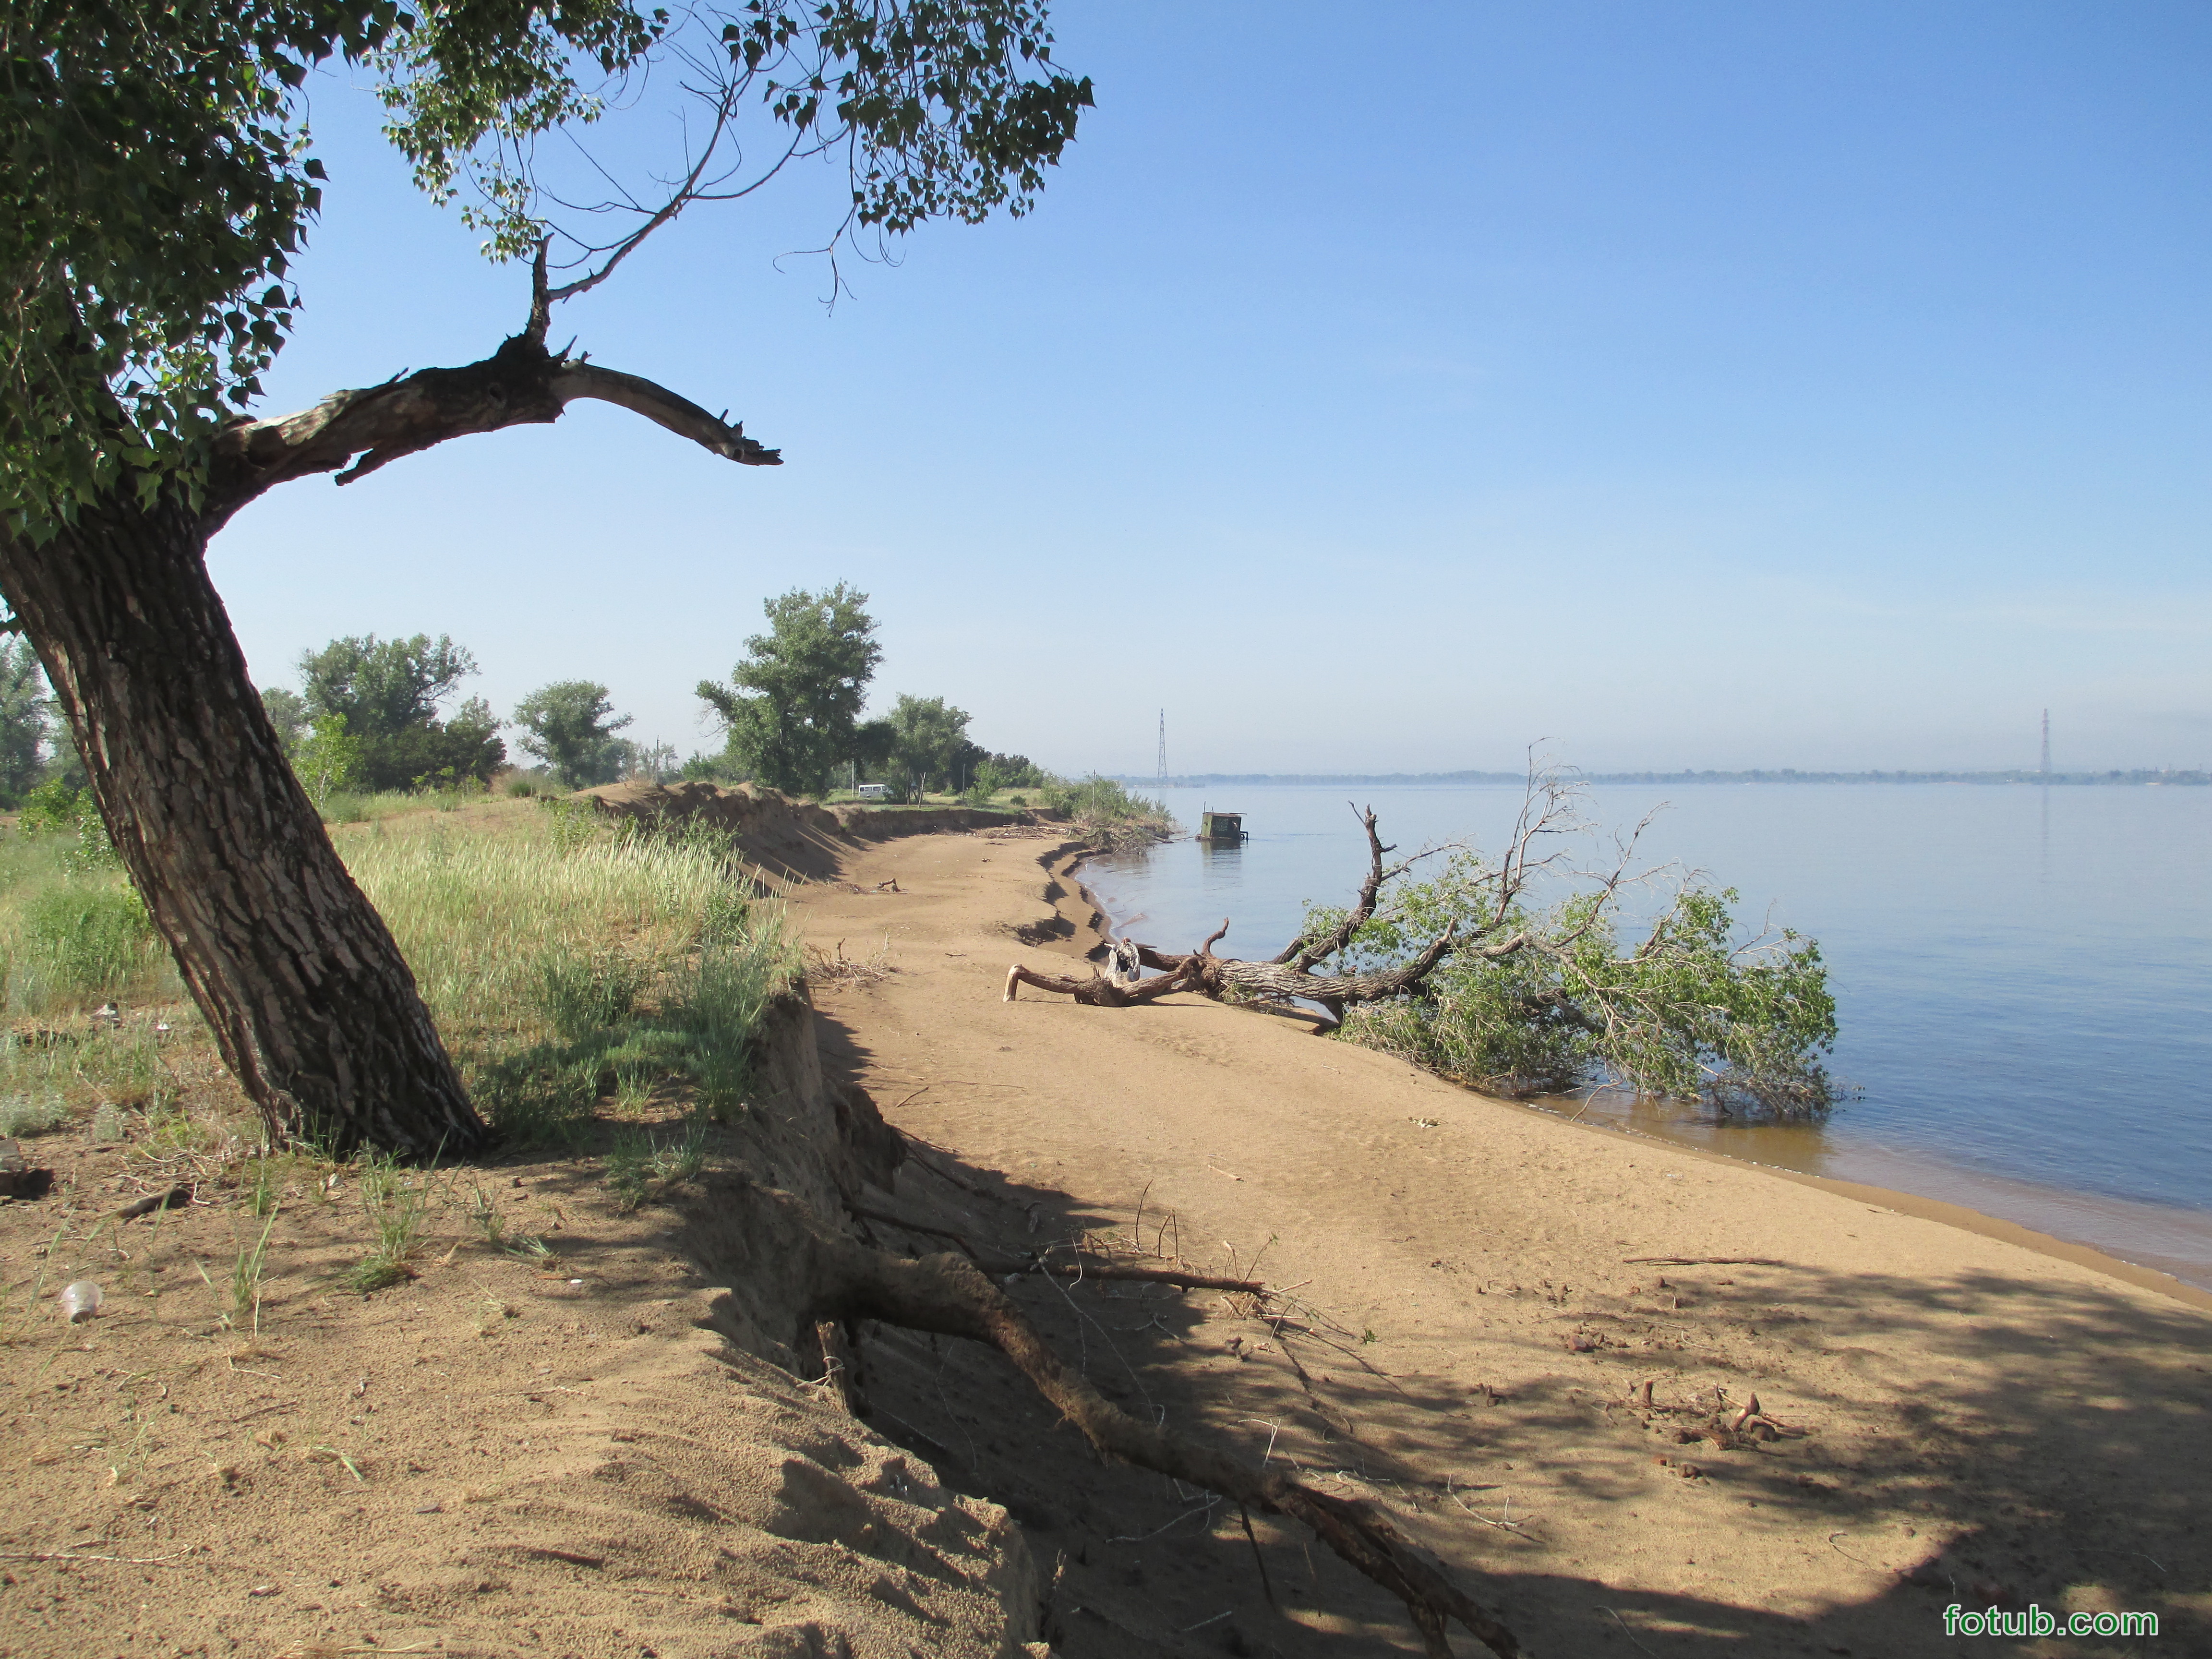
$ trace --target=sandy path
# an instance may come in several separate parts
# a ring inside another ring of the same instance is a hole
[[[1033,1200],[1042,1214],[1128,1234],[1141,1198],[1145,1244],[1222,1267],[1253,1262],[1336,1322],[1338,1343],[1272,1334],[1223,1304],[1113,1326],[1130,1381],[1148,1403],[1374,1498],[1508,1614],[1535,1653],[1954,1653],[1978,1644],[1942,1634],[1946,1603],[2160,1612],[2159,1652],[2212,1652],[2200,1497],[2208,1476],[2212,1315],[2082,1264],[1744,1166],[1541,1117],[1270,1018],[1182,998],[1125,1012],[999,992],[1009,961],[1079,953],[1085,909],[1039,863],[1049,843],[937,835],[866,850],[845,872],[862,887],[896,876],[898,895],[803,888],[793,914],[809,939],[856,957],[883,944],[894,972],[875,983],[818,986],[828,1040],[899,1126],[1010,1183],[1000,1207],[952,1193],[967,1227],[1005,1230]],[[1068,1557],[1062,1600],[1094,1609],[1062,1634],[1068,1651],[1340,1651],[1310,1632],[1361,1632],[1352,1650],[1417,1650],[1388,1604],[1304,1559],[1291,1532],[1261,1529],[1283,1614],[1267,1612],[1234,1516],[1204,1515],[1151,1541],[1109,1543],[1131,1524],[1078,1494],[1040,1520],[1039,1553]],[[1755,1394],[1783,1437],[1730,1449],[1679,1437]],[[1023,1454],[997,1480],[1049,1497],[1091,1480],[1060,1434],[1064,1468]],[[2014,1644],[2023,1654],[2144,1652],[2141,1641],[2059,1638]],[[990,1487],[994,1468],[940,1379],[937,1392]],[[1024,945],[1012,927],[1052,927],[1056,890],[1073,939]],[[899,1195],[923,1206],[949,1192],[908,1168]],[[1156,1480],[1142,1491],[1153,1526],[1179,1513]],[[1723,1264],[1635,1262],[1650,1256],[1748,1259]]]

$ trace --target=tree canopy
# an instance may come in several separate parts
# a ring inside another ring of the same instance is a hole
[[[639,0],[17,0],[0,16],[0,592],[42,664],[98,813],[234,1074],[263,1110],[268,1135],[424,1155],[473,1152],[487,1135],[389,931],[343,871],[257,689],[206,565],[207,542],[235,514],[281,483],[325,473],[340,483],[453,439],[558,419],[579,399],[612,403],[737,465],[776,465],[780,453],[674,390],[550,343],[553,308],[606,280],[639,245],[697,204],[742,198],[805,158],[839,182],[825,245],[835,294],[839,249],[861,233],[890,238],[928,219],[1022,212],[1071,137],[1091,87],[1052,64],[1044,0],[720,0],[663,11]],[[325,187],[307,128],[308,76],[320,64],[383,93],[390,135],[432,195],[458,203],[492,259],[529,258],[517,331],[471,364],[418,369],[275,416],[249,412],[299,311],[291,266]],[[318,776],[387,787],[485,774],[504,757],[495,716],[477,699],[440,718],[391,704],[358,675],[313,714]],[[593,123],[630,119],[644,141],[585,146]],[[356,744],[360,766],[319,763]]]
[[[921,698],[902,694],[889,716],[891,765],[896,777],[907,791],[919,794],[933,781],[946,790],[952,787],[954,769],[972,746],[966,737],[970,715],[939,697]]]
[[[331,715],[341,718],[346,737],[360,744],[360,783],[373,789],[398,789],[430,782],[487,779],[505,761],[505,746],[495,735],[500,722],[481,698],[463,702],[448,720],[439,719],[439,708],[454,695],[463,679],[479,672],[472,654],[445,635],[380,641],[374,634],[333,640],[320,651],[303,653],[300,662],[306,715],[319,728]]]
[[[336,58],[374,77],[391,115],[386,131],[436,198],[471,185],[463,217],[486,232],[486,253],[508,259],[557,240],[568,279],[544,296],[549,303],[598,283],[640,241],[695,202],[745,195],[799,155],[842,156],[850,201],[830,246],[856,226],[897,234],[933,216],[979,220],[997,206],[1023,212],[1091,100],[1090,84],[1054,67],[1042,0],[757,0],[671,12],[617,0],[175,0],[154,7],[107,0],[21,0],[0,10],[0,146],[9,180],[0,230],[0,526],[40,542],[113,490],[148,501],[170,479],[197,500],[219,430],[253,400],[297,313],[289,264],[320,204],[325,170],[311,152],[303,88],[313,66]],[[536,137],[602,119],[608,91],[646,87],[659,58],[672,59],[660,81],[702,105],[697,143],[671,181],[579,201],[572,234],[558,224],[539,184]]]
[[[632,715],[613,716],[607,686],[584,679],[550,683],[529,695],[515,709],[514,721],[524,732],[518,744],[527,753],[550,765],[565,787],[576,789],[611,782],[620,777],[629,760],[630,745],[615,734],[632,723]]]
[[[305,699],[300,694],[283,686],[263,689],[261,695],[263,707],[287,757],[293,756],[313,723]]]
[[[741,769],[772,787],[794,793],[825,793],[836,768],[854,757],[855,728],[868,684],[882,656],[873,619],[864,608],[869,597],[842,582],[819,594],[796,589],[763,603],[769,632],[746,639],[747,656],[735,665],[729,684],[702,680],[696,691],[728,732],[731,756]]]

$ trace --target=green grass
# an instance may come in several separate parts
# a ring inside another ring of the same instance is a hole
[[[665,1082],[687,1086],[708,1113],[726,1117],[743,1102],[750,1040],[769,1001],[795,978],[798,957],[777,907],[752,896],[723,837],[674,832],[621,835],[574,814],[520,810],[502,816],[503,834],[428,817],[395,823],[348,843],[349,865],[398,938],[441,1032],[462,1064],[479,1106],[511,1143],[556,1145],[574,1140],[607,1094],[635,1112]]]
[[[426,798],[426,792],[405,791],[358,792],[333,791],[324,798],[320,810],[325,821],[334,825],[377,822],[422,812],[428,806],[444,804]],[[481,799],[481,792],[476,792],[476,798]]]
[[[616,1192],[622,1210],[633,1211],[677,1182],[696,1176],[703,1167],[707,1129],[703,1124],[693,1122],[680,1135],[665,1141],[648,1133],[631,1133],[619,1137],[605,1160],[607,1184]]]
[[[37,1015],[84,1008],[110,1000],[146,1000],[173,994],[174,977],[167,955],[136,892],[117,875],[98,872],[76,873],[57,871],[51,878],[16,889],[0,939],[0,950],[6,955],[7,998],[9,1012]]]
[[[343,1276],[344,1284],[364,1295],[414,1277],[411,1261],[420,1251],[429,1223],[436,1176],[435,1168],[417,1172],[405,1170],[390,1158],[371,1152],[362,1159],[360,1185],[374,1242],[368,1254]]]
[[[397,794],[362,798],[357,822],[333,831],[349,868],[392,930],[439,1030],[485,1115],[512,1144],[572,1144],[609,1097],[632,1118],[674,1094],[688,1107],[725,1120],[744,1105],[750,1039],[769,1002],[796,979],[799,961],[780,912],[745,877],[727,838],[674,824],[618,832],[588,806],[453,797],[468,811],[442,811],[443,799]],[[0,970],[8,1014],[49,1024],[0,1030],[0,1133],[32,1133],[91,1111],[95,1141],[183,1142],[192,1130],[178,1115],[183,1074],[166,1045],[205,1048],[197,1017],[147,1006],[180,1000],[183,989],[137,896],[118,871],[77,867],[69,836],[0,832]],[[123,1011],[118,1024],[63,1018],[112,1000]]]
[[[231,1318],[234,1327],[245,1322],[252,1334],[258,1336],[263,1277],[270,1240],[278,1213],[273,1205],[258,1237],[251,1245],[240,1245],[234,1263],[230,1283]]]

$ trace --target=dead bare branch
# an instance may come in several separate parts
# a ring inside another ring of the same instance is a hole
[[[290,416],[235,422],[218,436],[205,515],[210,530],[278,483],[316,473],[336,472],[339,483],[349,483],[395,460],[459,437],[520,425],[551,423],[577,400],[605,401],[629,410],[728,460],[748,465],[780,465],[781,455],[698,405],[649,380],[546,350],[543,340],[544,295],[534,294],[531,322],[489,357],[461,368],[425,369],[365,389],[340,392]]]

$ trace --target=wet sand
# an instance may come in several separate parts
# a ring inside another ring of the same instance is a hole
[[[1586,1126],[1651,1138],[1763,1167],[1788,1178],[1800,1179],[2062,1255],[2212,1310],[2212,1212],[2071,1191],[1966,1169],[1878,1146],[1836,1146],[1816,1127],[1715,1123],[1600,1095],[1589,1100],[1546,1098],[1531,1107]]]

